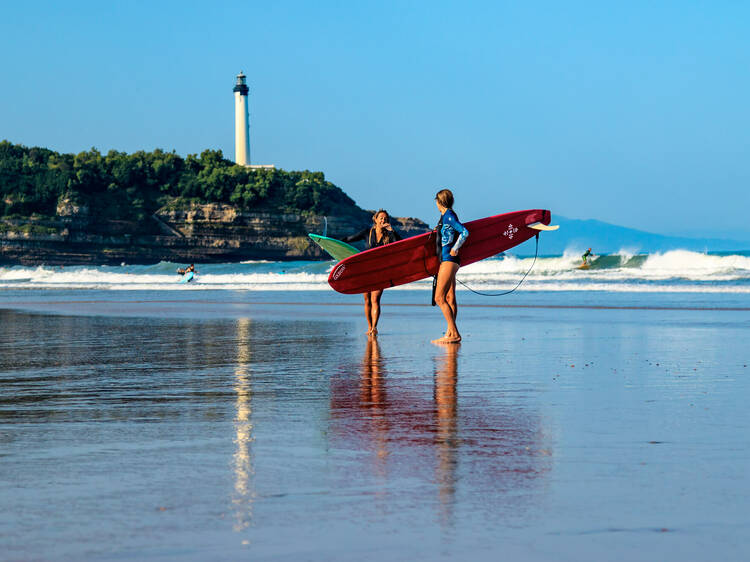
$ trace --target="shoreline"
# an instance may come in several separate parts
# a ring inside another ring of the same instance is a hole
[[[89,299],[83,300],[14,301],[0,301],[0,310],[4,309],[13,310],[27,306],[57,305],[106,304],[177,304],[226,305],[236,307],[237,303],[220,300],[188,299],[135,299],[131,300],[115,299]],[[587,305],[585,310],[640,311],[740,312],[750,312],[750,307],[692,306],[687,305],[677,306],[631,305],[627,306],[609,305]],[[545,304],[493,304],[459,303],[461,308],[478,309],[531,309],[554,310],[580,310],[582,306],[574,304],[567,305]],[[249,306],[301,306],[308,307],[319,306],[352,307],[361,308],[363,303],[345,302],[338,302],[320,303],[300,301],[261,301],[245,303]],[[384,304],[383,306],[397,307],[435,308],[429,304],[402,302]]]

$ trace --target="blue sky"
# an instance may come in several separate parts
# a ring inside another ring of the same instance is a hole
[[[0,139],[72,153],[87,149],[134,151],[159,147],[185,155],[216,147],[233,159],[233,82],[238,70],[249,75],[252,161],[286,168],[321,170],[365,208],[386,207],[392,214],[416,216],[435,222],[434,192],[445,186],[453,188],[462,221],[517,209],[542,207],[572,218],[589,218],[667,234],[750,238],[750,102],[750,4],[738,2],[248,2],[70,2],[5,3],[0,28],[3,57],[0,96]]]

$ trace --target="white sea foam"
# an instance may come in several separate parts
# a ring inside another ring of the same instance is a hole
[[[718,275],[722,276],[731,275],[750,277],[750,257],[739,255],[719,256],[678,250],[649,256],[643,265],[642,269],[645,274],[654,273],[658,275],[671,274],[677,276],[684,276],[712,278]]]
[[[624,250],[615,255],[597,257],[592,262],[591,269],[579,271],[580,256],[576,254],[538,258],[507,255],[501,258],[485,260],[460,268],[458,278],[473,288],[484,291],[500,291],[510,289],[531,269],[520,290],[571,291],[710,292],[745,293],[750,291],[750,254],[716,255],[679,250],[649,255],[640,255]],[[179,284],[181,278],[175,274],[176,264],[163,263],[149,266],[83,266],[62,268],[50,266],[0,268],[0,287],[11,288],[61,289],[68,288],[132,290],[328,290],[327,277],[334,262],[285,262],[251,261],[238,264],[198,264],[195,282]],[[431,289],[431,282],[411,283],[398,289]]]
[[[591,269],[579,271],[580,256],[565,255],[560,257],[538,258],[528,278],[545,277],[575,280],[597,278],[610,281],[625,280],[664,280],[717,281],[750,280],[750,257],[743,255],[733,255],[721,256],[678,250],[651,255],[642,255],[632,254],[625,251],[611,256],[600,256],[591,261]],[[533,258],[519,258],[508,256],[501,260],[492,259],[475,263],[460,269],[460,275],[480,281],[507,280],[513,275],[522,274],[529,270],[533,262]]]
[[[683,285],[663,284],[615,283],[586,283],[564,282],[551,282],[543,283],[525,280],[516,291],[538,291],[561,292],[566,291],[589,292],[622,292],[645,293],[717,293],[740,294],[750,294],[750,286],[726,285],[709,285],[687,284]],[[487,284],[481,286],[475,285],[470,288],[484,292],[502,292],[513,288],[515,284]],[[459,285],[456,290],[463,291],[470,290]]]
[[[229,269],[226,273],[199,273],[192,283],[180,283],[181,278],[173,273],[159,273],[147,271],[145,267],[72,267],[63,269],[41,266],[34,268],[20,268],[0,269],[0,286],[15,286],[19,287],[60,289],[69,288],[80,288],[126,290],[239,290],[248,289],[291,290],[327,288],[327,273],[291,272],[233,272],[225,265],[214,268]],[[274,262],[262,262],[269,265]]]

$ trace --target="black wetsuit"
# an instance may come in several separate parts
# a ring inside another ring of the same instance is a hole
[[[400,235],[394,230],[389,230],[383,229],[380,242],[377,239],[376,227],[368,227],[356,234],[342,239],[343,242],[350,243],[362,240],[366,240],[366,248],[369,249],[385,245],[402,239]]]

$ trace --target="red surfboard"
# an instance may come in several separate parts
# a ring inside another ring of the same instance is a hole
[[[435,232],[431,232],[365,251],[346,258],[338,263],[331,271],[328,281],[333,289],[343,294],[357,294],[397,286],[436,275],[439,264],[436,254]],[[480,219],[464,223],[470,235],[459,251],[462,266],[476,262],[509,249],[533,237],[539,231],[529,226],[537,224],[550,225],[551,211],[535,209],[508,213]]]

